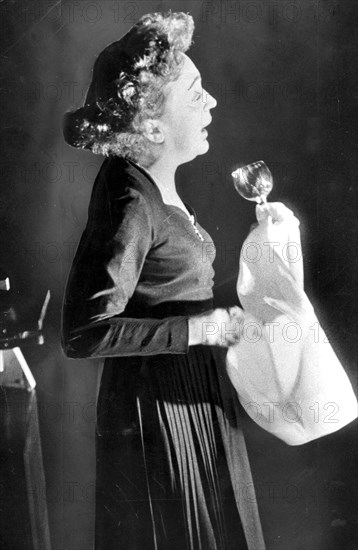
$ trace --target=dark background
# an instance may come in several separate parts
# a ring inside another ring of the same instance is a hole
[[[51,289],[52,297],[47,318],[45,346],[24,350],[36,378],[47,488],[39,487],[39,495],[48,502],[53,550],[88,550],[92,545],[94,498],[94,407],[100,362],[65,360],[59,345],[60,306],[69,266],[86,219],[86,211],[93,180],[103,159],[90,153],[69,148],[62,139],[62,115],[68,108],[80,106],[90,80],[90,71],[96,56],[107,44],[119,38],[142,14],[152,11],[190,11],[195,21],[194,44],[189,53],[203,75],[203,84],[218,100],[209,131],[210,152],[179,169],[177,186],[182,198],[194,207],[200,221],[216,241],[216,305],[236,304],[235,286],[241,245],[254,218],[254,206],[236,195],[229,175],[238,165],[263,159],[272,170],[276,184],[270,200],[280,200],[292,208],[300,220],[305,264],[306,289],[327,332],[355,387],[357,348],[357,204],[356,185],[357,163],[357,2],[275,1],[210,2],[188,1],[97,2],[5,1],[0,2],[1,38],[1,194],[1,269],[10,276],[13,292],[25,316],[38,312],[47,289]],[[357,458],[355,426],[349,426],[340,432],[308,445],[292,448],[272,438],[247,419],[247,437],[268,550],[358,550],[356,502],[358,480],[353,466]]]

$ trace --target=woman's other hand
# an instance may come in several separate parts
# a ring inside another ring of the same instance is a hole
[[[201,315],[189,317],[189,346],[197,344],[215,346],[228,347],[238,342],[240,338],[240,325],[243,321],[243,310],[237,306],[226,308],[217,308],[207,313]]]

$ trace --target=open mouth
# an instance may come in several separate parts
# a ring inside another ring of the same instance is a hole
[[[203,126],[201,131],[204,132],[208,133],[207,132],[206,128],[211,124],[211,119],[208,123]]]

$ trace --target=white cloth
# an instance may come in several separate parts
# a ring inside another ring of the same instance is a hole
[[[263,216],[259,206],[257,212],[260,223],[250,233],[244,243],[241,253],[237,292],[244,310],[243,321],[239,327],[241,336],[240,341],[228,349],[226,360],[228,374],[238,394],[241,403],[251,418],[263,428],[291,445],[299,445],[336,431],[358,417],[357,401],[350,382],[319,323],[313,308],[303,288],[303,263],[298,220],[292,215],[284,216],[280,222],[273,224],[272,217]]]

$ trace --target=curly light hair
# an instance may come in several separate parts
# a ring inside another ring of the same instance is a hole
[[[149,118],[160,117],[163,111],[165,96],[165,85],[178,78],[184,59],[183,53],[191,46],[194,24],[192,16],[183,12],[175,13],[169,12],[164,14],[154,13],[145,15],[119,40],[106,47],[101,53],[94,64],[92,81],[89,88],[84,106],[79,109],[66,113],[64,119],[64,135],[66,142],[75,147],[88,149],[97,154],[123,156],[136,161],[146,149],[147,143],[142,131],[143,121]]]

